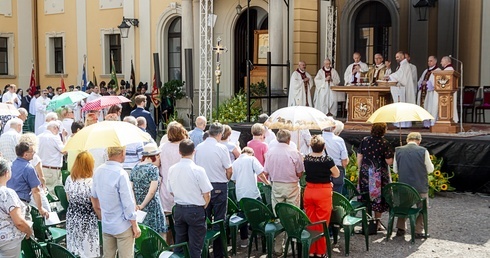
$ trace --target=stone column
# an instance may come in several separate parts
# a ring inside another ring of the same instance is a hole
[[[272,1],[269,1],[269,49],[271,53],[271,64],[279,64],[286,63],[283,56],[284,50],[284,42],[289,39],[284,39],[284,25],[283,21],[284,11],[285,7],[283,1],[276,0]],[[272,83],[271,93],[274,95],[279,94],[283,94],[283,88],[287,87],[283,81],[283,75],[286,70],[285,67],[272,67],[271,72],[271,85]],[[278,107],[278,103],[274,100],[271,107],[272,110],[276,110]]]

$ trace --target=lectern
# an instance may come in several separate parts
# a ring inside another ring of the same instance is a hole
[[[434,79],[434,84],[435,90],[438,94],[438,116],[435,125],[431,127],[431,132],[442,133],[456,133],[458,128],[457,124],[453,122],[454,112],[454,104],[457,100],[455,98],[455,93],[458,89],[460,75],[457,71],[451,70],[444,70],[440,71],[433,71]]]

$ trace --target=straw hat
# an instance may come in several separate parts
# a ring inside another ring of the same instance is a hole
[[[146,145],[145,145],[143,149],[142,155],[145,156],[153,156],[159,154],[161,152],[157,145],[154,143],[150,143]]]

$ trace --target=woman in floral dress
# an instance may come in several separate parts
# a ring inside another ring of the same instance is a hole
[[[94,158],[89,152],[83,151],[77,155],[70,174],[65,183],[65,190],[69,201],[69,205],[66,216],[66,223],[67,237],[66,235],[67,249],[72,253],[81,257],[100,257],[99,239],[98,218],[101,214],[96,214],[93,203],[93,199],[91,196],[92,180],[94,165]]]
[[[372,125],[371,135],[363,138],[357,151],[357,163],[359,170],[359,186],[360,192],[369,192],[370,199],[372,206],[372,210],[375,211],[375,217],[377,220],[378,230],[382,230],[382,227],[379,221],[383,212],[387,211],[388,207],[381,195],[381,189],[386,185],[391,182],[389,167],[393,162],[393,150],[389,142],[383,137],[386,132],[387,127],[386,123],[376,123]]]
[[[141,162],[136,165],[132,170],[130,174],[130,179],[134,193],[135,198],[137,205],[137,209],[147,212],[146,216],[143,223],[162,235],[163,237],[167,230],[165,217],[158,193],[159,181],[160,151],[155,143],[150,143],[146,145],[145,144],[142,155],[143,155]]]

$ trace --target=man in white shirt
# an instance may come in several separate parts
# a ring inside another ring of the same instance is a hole
[[[352,85],[357,83],[361,83],[361,81],[362,73],[366,73],[369,69],[367,64],[361,61],[361,54],[358,52],[354,52],[353,57],[354,63],[350,64],[345,71],[344,76],[345,85]]]
[[[46,131],[48,123],[52,121],[54,121],[58,120],[58,116],[57,113],[53,112],[48,112],[50,113],[47,113],[45,118],[45,122],[37,128],[36,129],[36,135],[38,135],[38,136]]]
[[[39,152],[38,154],[41,159],[44,173],[46,181],[46,185],[50,193],[54,195],[54,187],[57,185],[62,185],[61,176],[61,169],[63,160],[63,156],[66,152],[63,152],[64,145],[59,134],[60,132],[60,127],[61,123],[58,121],[52,121],[47,124],[47,128],[45,132],[38,136],[39,138]]]
[[[26,109],[24,108],[20,108],[18,109],[19,113],[19,117],[18,115],[17,118],[21,119],[23,123],[25,123],[28,117],[28,113]],[[11,123],[12,119],[10,119],[5,125],[3,129],[3,132],[7,132],[10,128],[11,127]],[[20,133],[22,134],[23,132],[21,129]]]
[[[220,142],[224,129],[223,125],[219,123],[212,123],[209,128],[209,137],[196,147],[196,150],[194,158],[196,164],[203,167],[213,187],[213,191],[211,193],[211,200],[206,210],[207,215],[210,219],[213,214],[214,221],[222,219],[225,219],[227,210],[228,187],[227,184],[232,174],[232,165],[228,149],[225,145]],[[222,250],[221,240],[219,239],[213,242],[214,258],[223,257],[223,253],[217,250]],[[217,231],[218,227],[215,228]]]
[[[180,161],[169,168],[168,185],[170,193],[174,196],[175,206],[175,211],[173,215],[175,220],[176,244],[188,241],[191,257],[200,257],[206,233],[206,226],[205,211],[211,199],[210,193],[213,188],[209,180],[203,167],[198,166],[193,162],[194,144],[191,140],[185,139],[179,143],[179,152],[182,157]],[[175,253],[182,253],[182,247],[175,247]],[[213,249],[216,256],[220,249]]]
[[[10,84],[8,87],[8,91],[3,94],[2,99],[2,103],[5,103],[12,104],[17,108],[19,108],[21,105],[21,100],[16,93],[16,85],[14,84]]]
[[[19,143],[19,140],[21,136],[21,132],[23,124],[22,120],[18,118],[14,118],[9,120],[10,124],[9,130],[5,131],[0,137],[0,151],[5,159],[11,162],[13,162],[17,157],[15,150],[15,146]]]

